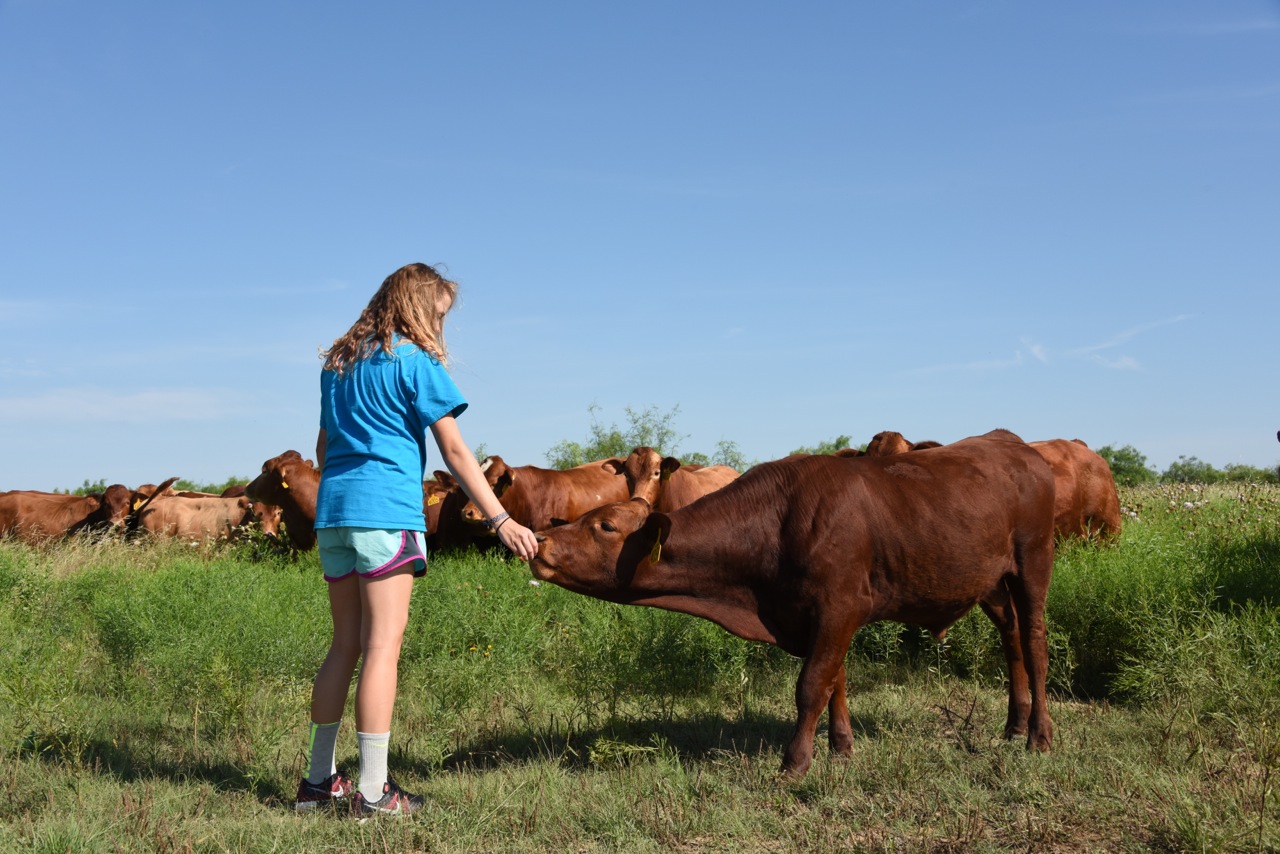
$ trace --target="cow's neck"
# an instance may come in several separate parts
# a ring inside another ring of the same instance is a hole
[[[712,542],[681,536],[681,529],[694,532],[707,530],[685,518],[676,522],[662,547],[630,562],[635,574],[626,588],[627,601],[631,604],[651,606],[686,613],[712,621],[734,634],[746,639],[776,644],[779,640],[760,618],[760,598],[763,591],[761,556],[752,546],[746,522],[740,532],[721,529],[729,537]]]

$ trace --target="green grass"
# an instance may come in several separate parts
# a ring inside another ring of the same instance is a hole
[[[983,616],[973,613],[951,629],[945,649],[917,630],[889,624],[864,628],[850,651],[850,706],[856,741],[852,758],[830,757],[820,730],[813,769],[800,783],[782,784],[776,772],[794,722],[793,690],[799,662],[770,647],[738,640],[705,621],[657,610],[616,606],[530,582],[521,564],[472,554],[437,557],[415,592],[403,656],[390,764],[405,788],[426,795],[426,809],[410,819],[365,821],[293,814],[292,799],[301,770],[310,682],[327,646],[327,604],[314,553],[291,563],[255,547],[68,543],[47,552],[0,541],[0,759],[0,850],[69,851],[1007,851],[1260,851],[1280,847],[1280,614],[1280,487],[1138,487],[1121,493],[1131,517],[1118,547],[1060,547],[1049,604],[1055,750],[1038,756],[1000,738],[1006,705],[998,640]],[[354,772],[354,736],[349,717],[339,742],[340,767]]]

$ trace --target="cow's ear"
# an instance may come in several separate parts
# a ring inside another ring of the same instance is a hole
[[[648,563],[657,565],[661,560],[664,543],[669,535],[671,524],[669,518],[663,513],[650,513],[642,529],[643,542],[648,544],[649,549],[648,556]]]
[[[507,467],[498,477],[494,485],[493,490],[497,497],[501,497],[505,492],[513,484],[515,477],[515,472],[511,469]]]
[[[620,475],[624,474],[624,461],[617,458],[605,459],[601,464],[601,468],[611,472],[616,475]]]
[[[674,457],[666,457],[661,460],[660,468],[661,478],[664,480],[670,477],[674,472],[680,468],[681,464],[680,460]]]
[[[656,544],[662,544],[666,542],[672,526],[671,520],[665,513],[653,512],[648,515],[645,522],[644,529],[649,537],[650,535]]]
[[[448,471],[436,470],[432,472],[434,480],[442,486],[451,490],[457,487],[456,481]]]

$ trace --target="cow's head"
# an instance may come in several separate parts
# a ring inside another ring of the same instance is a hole
[[[882,431],[873,437],[866,450],[866,456],[889,456],[907,452],[912,449],[911,443],[904,438],[902,434],[892,431]]]
[[[304,459],[297,450],[287,450],[281,454],[262,463],[261,473],[245,487],[245,493],[252,501],[278,505],[283,505],[292,500],[289,491],[304,483],[309,486],[318,481],[317,474],[309,461]]]
[[[272,504],[262,501],[253,501],[251,505],[252,514],[262,532],[269,537],[276,538],[279,534],[282,512],[282,508],[278,505]]]
[[[496,496],[501,499],[503,495],[515,482],[517,474],[516,470],[507,465],[500,456],[489,456],[480,464],[480,468],[485,477],[486,481]],[[468,501],[462,509],[460,514],[463,521],[472,526],[479,526],[484,524],[486,520],[485,514],[477,507],[473,501]]]
[[[646,499],[650,506],[655,505],[662,486],[681,465],[681,461],[674,457],[663,457],[653,448],[646,446],[635,447],[625,460],[609,459],[602,462],[601,466],[606,470],[625,477],[630,496]]]
[[[670,531],[671,522],[665,514],[652,512],[649,503],[640,497],[627,501],[608,504],[590,511],[571,523],[537,533],[539,551],[529,564],[535,577],[581,593],[617,601],[626,601],[630,584],[642,562],[657,563],[661,558],[661,547]]]

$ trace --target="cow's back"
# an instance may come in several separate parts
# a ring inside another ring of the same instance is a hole
[[[101,507],[101,498],[95,495],[79,496],[30,490],[16,490],[0,494],[0,536],[11,535],[30,544],[37,544],[66,535],[72,527],[82,522]]]
[[[845,597],[847,612],[866,610],[865,621],[889,619],[943,629],[980,600],[1005,573],[1017,573],[1020,553],[1052,553],[1054,482],[1046,461],[1013,434],[998,431],[941,447],[888,457],[795,456],[757,466],[731,483],[670,516],[680,549],[723,551],[766,591],[762,602],[788,603],[789,612],[772,617],[786,634],[802,633],[810,610],[821,600]],[[716,531],[716,542],[701,542],[707,531]],[[1038,573],[1051,570],[1040,561]]]
[[[739,477],[738,471],[727,465],[699,466],[691,466],[683,465],[674,471],[660,488],[657,505],[654,509],[663,512],[669,512],[688,505],[717,490],[731,483]]]
[[[245,496],[226,497],[214,496],[189,497],[177,495],[163,495],[153,500],[138,513],[138,526],[155,536],[200,540],[229,538],[237,528],[252,520],[249,510],[250,500]]]

